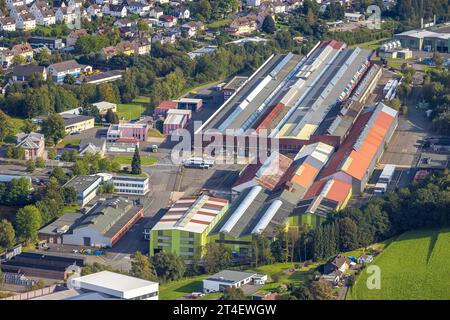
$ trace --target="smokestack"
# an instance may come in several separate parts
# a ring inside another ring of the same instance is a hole
[[[422,16],[421,21],[421,29],[424,29],[424,20]]]

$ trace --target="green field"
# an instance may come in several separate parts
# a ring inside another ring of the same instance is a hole
[[[381,273],[381,290],[369,290],[366,285],[368,275],[364,270],[360,275],[348,297],[349,299],[368,300],[386,299],[390,300],[431,299],[450,299],[450,277],[449,273],[450,255],[450,229],[443,230],[425,230],[408,232],[400,236],[390,244],[386,248],[382,253],[375,258],[372,264],[380,267]]]
[[[132,160],[133,156],[114,156],[112,160],[114,162],[116,162],[122,165],[131,165]],[[153,165],[157,163],[158,159],[154,157],[147,157],[141,156],[141,165],[144,166],[149,166]]]
[[[171,282],[166,284],[161,284],[160,287],[159,299],[162,300],[175,300],[175,299],[190,295],[193,292],[202,292],[202,280],[208,277],[208,275],[202,275],[200,276],[193,277]]]
[[[229,25],[232,21],[232,19],[226,19],[222,20],[216,21],[212,23],[206,25],[207,28],[218,28],[223,27]]]
[[[120,120],[131,120],[139,118],[144,111],[146,111],[146,109],[145,104],[149,102],[149,99],[145,97],[141,97],[134,99],[131,103],[125,104],[118,104],[117,107],[117,114]]]

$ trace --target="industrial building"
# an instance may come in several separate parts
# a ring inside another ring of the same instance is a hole
[[[331,125],[341,111],[343,104],[361,84],[372,91],[375,79],[379,74],[378,70],[367,72],[373,68],[369,60],[374,52],[358,48],[350,49],[343,43],[332,40],[319,43],[304,57],[290,53],[286,55],[279,54],[272,56],[231,95],[227,101],[197,130],[196,134],[211,135],[218,132],[227,135],[237,136],[251,134],[251,128],[259,133],[266,129],[271,138],[279,140],[280,151],[298,151],[304,144],[320,141],[337,146],[340,137],[328,132],[323,123]]]
[[[399,40],[404,48],[408,48],[412,50],[435,51],[445,53],[449,53],[450,43],[450,24],[448,23],[443,25],[430,27],[431,28],[418,29],[407,31],[394,35],[394,39]]]
[[[267,275],[254,273],[250,272],[244,272],[232,270],[223,270],[203,280],[203,293],[219,292],[223,292],[225,289],[233,287],[235,288],[239,288],[247,284],[252,284],[263,285],[267,280]]]
[[[150,256],[162,251],[166,251],[175,253],[187,259],[202,255],[201,249],[207,242],[208,235],[221,218],[228,208],[228,200],[210,197],[206,195],[198,197],[181,198],[173,204],[150,231]]]
[[[149,177],[145,176],[132,176],[116,175],[111,178],[111,182],[114,186],[114,192],[119,194],[132,195],[138,195],[142,196],[147,194],[150,190],[149,181]]]
[[[55,243],[89,247],[112,247],[137,221],[143,217],[144,210],[142,205],[120,197],[116,197],[96,203],[86,214],[79,215],[72,213],[74,217],[63,216],[50,224],[39,231],[39,235],[40,239]],[[100,176],[95,178],[101,179]]]
[[[72,188],[76,191],[77,197],[77,201],[82,208],[91,201],[96,195],[97,190],[101,182],[101,178],[97,176],[76,176],[69,181],[63,186],[67,188]]]
[[[167,116],[163,124],[163,134],[167,136],[171,134],[178,129],[182,129],[184,128],[188,125],[189,121],[191,118],[192,112],[191,110],[177,109],[169,109],[167,112]]]

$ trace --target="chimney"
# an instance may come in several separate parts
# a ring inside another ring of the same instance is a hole
[[[424,20],[422,16],[421,21],[421,29],[424,29]]]

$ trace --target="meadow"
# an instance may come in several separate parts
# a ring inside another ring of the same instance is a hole
[[[407,232],[388,245],[383,252],[376,257],[372,263],[381,269],[381,288],[369,290],[365,284],[369,275],[363,270],[347,298],[358,300],[377,300],[381,299],[394,300],[402,300],[419,299],[423,300],[436,299],[450,299],[450,277],[448,267],[450,263],[450,229],[441,230],[424,230]]]

